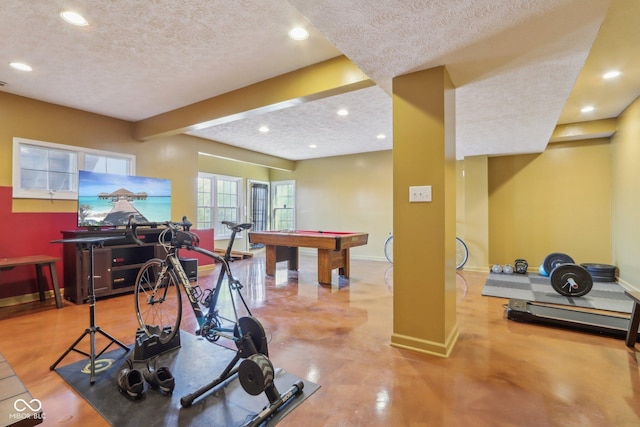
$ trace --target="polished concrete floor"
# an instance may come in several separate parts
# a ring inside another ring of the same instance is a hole
[[[623,340],[511,321],[505,317],[504,299],[480,296],[486,273],[463,272],[457,276],[457,315],[460,337],[450,357],[446,359],[391,347],[393,287],[392,269],[387,262],[352,260],[351,279],[338,278],[334,271],[334,286],[321,286],[316,283],[315,257],[302,255],[300,273],[287,272],[283,263],[273,278],[265,278],[264,257],[258,254],[255,258],[232,263],[232,269],[245,285],[243,292],[255,316],[262,322],[269,338],[270,357],[274,365],[321,385],[320,389],[279,424],[286,426],[640,426],[640,343],[633,349],[627,348]],[[78,306],[66,301],[61,311],[50,301],[0,309],[0,350],[33,395],[42,401],[46,425],[100,426],[107,423],[49,367],[88,325],[88,306]],[[126,295],[97,301],[97,325],[127,344],[133,342],[136,326],[132,295]],[[200,286],[209,286],[214,282],[217,271],[200,277]],[[190,332],[194,329],[190,315],[185,317],[183,329]],[[61,364],[83,359],[81,355],[72,352]]]

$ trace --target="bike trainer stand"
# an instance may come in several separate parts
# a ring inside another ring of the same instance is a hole
[[[137,362],[145,361],[153,357],[181,347],[180,332],[178,331],[170,341],[166,343],[162,343],[159,337],[171,330],[171,327],[166,327],[164,331],[160,333],[160,328],[156,326],[157,332],[151,336],[147,336],[143,329],[137,329],[134,347],[133,360]],[[152,327],[148,327],[149,329],[153,329]]]
[[[251,395],[258,395],[264,392],[271,403],[242,427],[257,427],[272,416],[283,406],[289,402],[303,390],[304,383],[298,380],[291,388],[281,395],[274,384],[274,369],[268,357],[267,339],[261,324],[254,317],[243,317],[238,320],[234,333],[236,343],[238,350],[235,356],[219,376],[210,383],[202,387],[198,390],[180,399],[182,408],[190,407],[194,400],[213,389],[233,376],[237,374],[243,389]],[[244,359],[239,365],[240,359]]]
[[[89,249],[90,259],[90,271],[88,295],[84,302],[89,302],[89,325],[73,344],[50,366],[50,370],[55,370],[56,366],[72,351],[77,352],[90,358],[90,385],[95,384],[95,366],[96,358],[102,355],[112,344],[116,344],[122,348],[126,353],[130,350],[127,346],[106,332],[96,325],[95,316],[95,307],[96,303],[95,288],[94,259],[94,248],[103,244],[105,240],[121,239],[121,237],[92,237],[65,239],[52,241],[52,243],[72,243],[85,245]],[[97,332],[109,340],[109,344],[98,353],[96,353],[96,336]],[[88,353],[75,347],[88,335],[90,339],[90,352]]]
[[[241,427],[258,427],[274,415],[282,407],[288,403],[303,390],[304,384],[301,380],[297,381],[284,394],[280,394],[274,383],[274,370],[273,366],[268,358],[261,354],[255,354],[244,360],[240,365],[238,369],[238,374],[241,385],[246,392],[254,396],[264,392],[269,400],[270,404]]]

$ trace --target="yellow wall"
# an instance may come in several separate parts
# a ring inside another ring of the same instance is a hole
[[[466,157],[463,161],[459,161],[458,170],[463,169],[464,175],[459,171],[457,175],[458,186],[458,192],[462,194],[462,198],[458,193],[457,208],[458,212],[463,211],[463,218],[459,213],[457,225],[457,235],[463,239],[469,250],[469,257],[464,267],[465,270],[486,271],[489,261],[489,214],[488,191],[488,156],[483,156]]]
[[[13,137],[20,137],[29,139],[136,155],[138,175],[172,179],[172,216],[179,219],[184,214],[194,217],[195,213],[193,206],[195,202],[194,177],[197,172],[197,144],[200,139],[181,135],[151,142],[138,142],[131,136],[132,124],[128,122],[4,93],[0,93],[0,185],[12,187],[12,167]],[[13,199],[13,212],[75,212],[77,208],[75,201],[21,199]]]
[[[350,249],[353,258],[384,259],[383,249],[384,241],[392,231],[393,222],[392,177],[392,151],[380,151],[375,152],[300,161],[296,162],[296,170],[291,172],[271,170],[270,181],[289,180],[296,180],[296,201],[297,218],[296,228],[301,229],[369,232],[368,245]]]
[[[490,263],[512,263],[516,257],[524,257],[536,268],[548,253],[555,251],[568,252],[578,262],[598,262],[619,265],[621,280],[640,288],[640,223],[637,219],[640,208],[640,194],[636,188],[640,178],[636,160],[640,157],[640,101],[636,100],[618,120],[618,130],[610,145],[607,139],[551,144],[543,154],[467,159],[458,163],[458,181],[465,169],[464,183],[458,182],[458,209],[458,230],[470,247],[470,259],[466,268],[487,268]],[[63,144],[134,154],[137,159],[137,174],[171,179],[174,199],[173,216],[178,220],[183,214],[195,219],[195,182],[199,170],[265,181],[296,179],[298,191],[298,227],[369,231],[369,245],[354,249],[354,256],[383,260],[383,242],[392,230],[392,151],[385,151],[296,162],[292,162],[189,136],[179,135],[142,142],[132,139],[132,123],[0,92],[0,186],[12,186],[12,140],[14,136]],[[13,202],[13,212],[76,212],[75,201],[17,200]],[[248,163],[201,156],[199,152],[240,159]],[[481,243],[486,233],[489,237],[487,243]],[[484,172],[489,184],[482,184]],[[292,171],[269,169],[269,165],[275,167]]]
[[[172,217],[178,221],[184,214],[193,221],[196,217],[196,184],[198,171],[243,177],[243,196],[246,196],[246,180],[269,181],[273,180],[296,179],[298,191],[299,228],[319,228],[370,232],[369,245],[353,249],[353,256],[383,260],[383,244],[392,227],[392,168],[391,151],[386,151],[297,162],[297,163],[186,135],[178,135],[141,142],[132,138],[132,123],[0,92],[0,186],[12,187],[12,166],[13,136],[29,139],[136,155],[137,175],[172,179]],[[75,201],[13,199],[13,212],[75,212],[77,208]],[[235,247],[241,250],[245,249],[246,240],[239,240]],[[215,246],[224,247],[227,241],[217,241]],[[206,153],[225,158],[198,154]],[[295,172],[285,171],[297,167]]]
[[[521,155],[490,158],[488,172],[489,198],[489,263],[512,264],[516,258],[526,258],[531,268],[537,268],[549,253],[560,252],[568,254],[578,263],[611,263],[611,157],[608,139],[593,140],[550,144],[542,154]]]
[[[198,170],[201,172],[223,175],[235,177],[241,176],[252,180],[269,182],[269,169],[265,167],[243,162],[229,160],[202,154],[198,158]]]
[[[12,187],[12,171],[13,137],[15,137],[136,155],[136,175],[170,179],[172,183],[172,217],[177,220],[184,215],[194,219],[196,214],[196,180],[199,167],[200,152],[233,157],[253,164],[221,159],[202,163],[205,171],[240,176],[249,176],[254,179],[265,179],[268,175],[268,168],[254,165],[259,162],[285,168],[294,167],[292,162],[210,141],[185,135],[179,135],[142,142],[135,140],[132,136],[132,123],[0,92],[0,186]],[[76,201],[13,199],[13,212],[76,212]],[[238,175],[233,171],[241,171],[244,175]],[[215,164],[209,171],[208,164]]]
[[[619,117],[617,133],[613,136],[611,144],[612,161],[612,220],[613,264],[618,266],[621,280],[635,288],[640,290],[640,169],[638,165],[640,158],[640,97]]]
[[[0,92],[0,186],[12,187],[13,136],[74,146],[80,146],[119,152],[132,153],[133,149],[127,148],[136,142],[131,138],[131,124],[122,120],[108,119],[100,116]],[[23,200],[15,199],[12,208],[16,212],[70,212],[76,210],[76,201],[61,201]]]

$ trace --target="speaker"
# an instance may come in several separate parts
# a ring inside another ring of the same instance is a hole
[[[195,258],[180,258],[180,262],[187,276],[190,281],[197,281],[198,277],[198,260]]]

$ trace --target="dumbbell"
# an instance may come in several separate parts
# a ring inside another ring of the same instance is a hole
[[[527,273],[528,265],[527,261],[524,259],[516,259],[514,263],[515,273],[521,274],[525,274]]]
[[[491,272],[494,273],[498,273],[513,274],[514,272],[514,268],[512,265],[508,264],[502,266],[499,264],[493,264],[491,268]]]
[[[593,278],[587,269],[579,265],[575,264],[573,259],[567,254],[555,252],[548,255],[544,260],[539,270],[541,275],[550,277],[551,285],[555,291],[564,296],[571,297],[579,297],[587,294],[592,289],[593,283]]]

